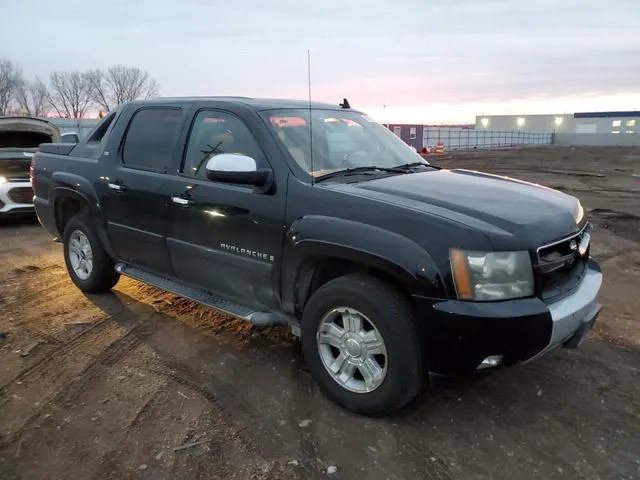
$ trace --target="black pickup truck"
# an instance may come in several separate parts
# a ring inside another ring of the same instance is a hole
[[[41,224],[64,243],[64,257],[71,279],[83,291],[96,293],[109,291],[123,274],[260,325],[288,325],[300,339],[308,367],[325,393],[340,405],[366,415],[397,411],[414,398],[430,375],[466,375],[530,361],[557,346],[575,348],[593,325],[601,309],[597,299],[603,278],[599,266],[590,256],[591,225],[578,199],[539,185],[474,171],[440,168],[427,162],[386,128],[348,105],[227,97],[161,99],[126,103],[106,116],[92,132],[76,144],[43,144],[32,159],[31,176],[36,210]]]

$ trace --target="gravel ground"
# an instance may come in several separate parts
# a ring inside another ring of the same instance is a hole
[[[547,185],[580,196],[595,222],[593,253],[602,263],[605,276],[602,298],[604,309],[594,330],[578,351],[556,350],[538,361],[473,380],[440,380],[410,408],[392,418],[371,419],[350,414],[324,399],[303,367],[297,343],[284,328],[256,328],[124,277],[110,295],[85,296],[73,286],[66,273],[61,248],[35,221],[6,222],[0,226],[0,331],[7,335],[0,339],[0,479],[9,479],[270,479],[550,479],[554,478],[623,479],[640,478],[640,212],[640,149],[545,149],[461,153],[439,159],[433,163],[489,171]]]

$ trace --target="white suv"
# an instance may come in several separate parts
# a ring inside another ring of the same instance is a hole
[[[28,117],[0,117],[0,218],[11,215],[35,213],[33,202],[33,194],[29,172],[32,157],[41,143],[60,143],[60,130],[53,124],[43,119]]]
[[[34,152],[19,151],[7,152],[4,148],[0,152],[0,217],[23,213],[34,213],[33,200],[33,193],[29,178],[29,169],[31,158]]]

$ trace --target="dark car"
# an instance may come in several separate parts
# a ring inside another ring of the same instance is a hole
[[[126,103],[111,113],[77,145],[42,145],[32,162],[36,209],[42,225],[64,242],[64,256],[71,280],[85,292],[108,292],[123,274],[261,325],[288,325],[300,338],[308,366],[327,396],[350,409],[367,415],[399,410],[417,395],[429,374],[464,375],[529,361],[557,346],[576,347],[593,325],[601,309],[597,299],[603,275],[590,254],[591,226],[577,198],[541,186],[496,175],[432,166],[388,130],[363,113],[347,107],[297,101],[212,97],[163,99]]]

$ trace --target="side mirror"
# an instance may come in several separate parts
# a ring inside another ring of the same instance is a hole
[[[223,153],[214,156],[207,161],[206,167],[206,173],[209,180],[227,183],[250,185],[258,187],[264,187],[271,181],[272,173],[270,169],[257,169],[256,161],[251,157],[245,155],[232,153]]]

